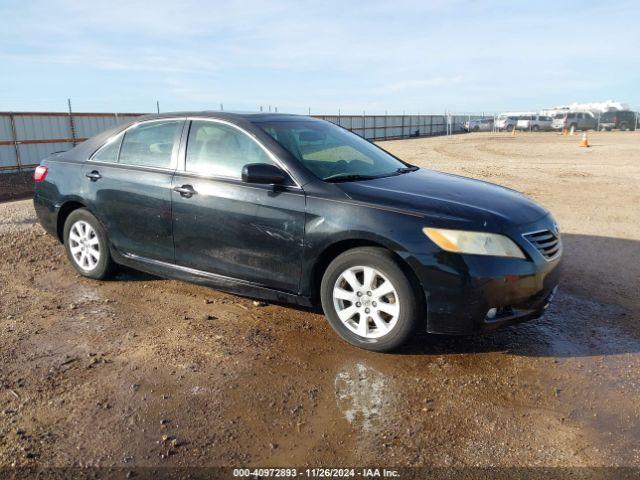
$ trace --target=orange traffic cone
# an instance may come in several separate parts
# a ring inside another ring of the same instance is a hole
[[[583,134],[582,139],[580,143],[580,147],[590,147],[587,136],[587,132],[585,131]]]
[[[567,136],[568,134],[568,130],[565,126],[565,128],[563,128],[562,133],[563,136]]]
[[[512,136],[515,136],[516,134],[516,128],[514,125],[512,132]]]

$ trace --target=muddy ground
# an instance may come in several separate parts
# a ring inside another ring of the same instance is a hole
[[[640,465],[640,132],[591,134],[591,149],[578,148],[579,138],[545,134],[482,134],[385,142],[382,146],[415,164],[496,182],[522,191],[555,213],[565,237],[565,276],[557,300],[543,319],[480,337],[424,337],[398,354],[377,354],[359,350],[340,341],[320,315],[274,305],[256,306],[252,301],[197,286],[124,271],[113,281],[96,282],[79,277],[68,263],[62,248],[36,224],[30,201],[0,204],[0,468],[13,465],[67,466],[339,466],[354,465],[581,466]]]

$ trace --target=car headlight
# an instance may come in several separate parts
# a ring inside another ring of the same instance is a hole
[[[445,251],[470,254],[496,256],[518,258],[525,258],[521,249],[509,238],[504,235],[482,232],[443,229],[426,227],[422,230],[428,238]]]

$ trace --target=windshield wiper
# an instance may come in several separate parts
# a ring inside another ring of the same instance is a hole
[[[325,178],[322,180],[329,182],[349,181],[358,180],[369,180],[379,178],[379,176],[366,175],[345,173],[338,173],[340,174],[335,174]]]
[[[413,166],[409,166],[407,167],[402,167],[397,169],[396,172],[396,173],[400,174],[407,173],[415,171],[419,169],[419,167]]]

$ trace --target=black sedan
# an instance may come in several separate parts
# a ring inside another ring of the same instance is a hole
[[[119,263],[154,274],[208,285],[221,290],[280,303],[292,303],[311,308],[322,308],[333,329],[351,345],[384,352],[402,345],[418,331],[466,335],[541,316],[558,287],[562,249],[558,228],[549,212],[513,190],[487,183],[412,166],[360,137],[330,123],[303,116],[276,114],[239,114],[208,112],[188,112],[145,117],[94,137],[71,150],[45,158],[35,172],[36,185],[34,202],[41,225],[63,243],[71,263],[82,275],[99,280],[111,274]]]

